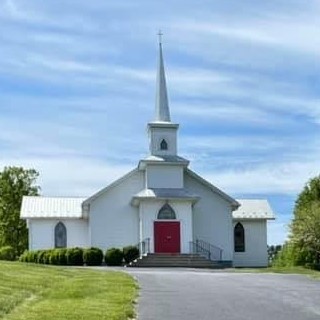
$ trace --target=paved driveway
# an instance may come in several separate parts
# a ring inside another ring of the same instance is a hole
[[[320,281],[312,280],[304,276],[294,275],[262,274],[249,274],[214,271],[209,271],[186,269],[127,269],[127,271],[138,279],[141,287],[138,309],[139,320],[152,320],[156,319],[167,320],[215,320],[274,320],[320,320]]]

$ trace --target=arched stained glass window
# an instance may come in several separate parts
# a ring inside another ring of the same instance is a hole
[[[166,203],[159,211],[157,218],[158,219],[164,219],[171,220],[176,219],[176,215],[174,211],[170,205]]]
[[[55,248],[63,248],[67,247],[67,230],[65,226],[62,222],[59,222],[55,227],[54,233],[55,237]]]
[[[160,144],[160,149],[163,150],[168,150],[168,145],[165,139],[162,139],[161,143]]]
[[[237,252],[245,252],[245,231],[243,225],[239,222],[235,225],[234,230],[234,251]]]

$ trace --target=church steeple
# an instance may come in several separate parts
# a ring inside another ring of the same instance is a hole
[[[157,74],[156,87],[156,93],[155,116],[155,121],[158,122],[170,122],[170,115],[167,92],[166,83],[165,73],[163,60],[162,47],[161,38],[162,34],[163,33],[159,32],[159,57]]]
[[[167,92],[165,75],[162,51],[161,32],[159,32],[159,57],[157,74],[156,89],[155,119],[151,122],[148,123],[149,144],[150,148],[150,154],[156,156],[177,156],[177,132],[179,125],[171,122],[169,109]]]

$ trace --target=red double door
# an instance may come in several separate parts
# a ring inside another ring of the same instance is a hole
[[[168,222],[154,221],[154,233],[155,249],[155,253],[180,253],[180,222]]]

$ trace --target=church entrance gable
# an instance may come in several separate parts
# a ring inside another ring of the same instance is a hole
[[[168,221],[164,222],[160,221],[154,221],[154,245],[155,253],[181,253],[180,244],[180,222],[176,221]]]

